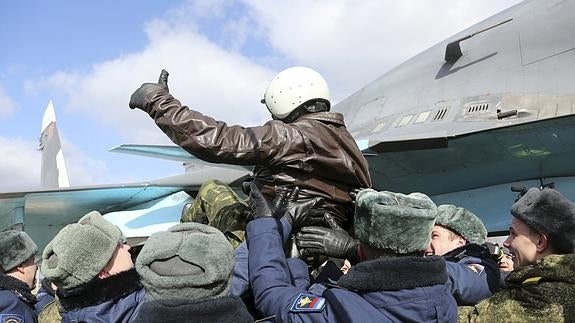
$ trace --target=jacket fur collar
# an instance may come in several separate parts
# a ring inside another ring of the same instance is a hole
[[[253,318],[249,313],[241,299],[233,296],[228,296],[217,298],[211,298],[200,300],[180,300],[158,301],[146,301],[142,306],[136,320],[138,322],[234,322],[241,323],[254,322]]]
[[[31,294],[31,290],[27,284],[14,277],[7,275],[3,273],[0,273],[0,289],[9,290],[16,294],[20,299],[29,304],[33,304],[37,302],[35,295]]]
[[[58,289],[56,292],[60,302],[65,311],[68,311],[82,308],[101,304],[105,302],[121,298],[143,288],[140,278],[135,269],[133,269],[111,276],[105,279],[96,278],[84,284],[65,290]]]
[[[361,262],[357,265],[351,268],[348,274],[342,276],[338,281],[338,286],[355,291],[364,291],[369,292],[376,291],[409,289],[444,284],[448,279],[448,275],[444,258],[437,256],[429,257],[409,257],[383,258]]]

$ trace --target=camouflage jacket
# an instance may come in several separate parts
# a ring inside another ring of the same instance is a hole
[[[565,255],[550,255],[540,260],[534,265],[519,268],[509,274],[506,280],[507,289],[497,293],[472,307],[459,307],[459,322],[575,322],[575,254],[567,254]]]

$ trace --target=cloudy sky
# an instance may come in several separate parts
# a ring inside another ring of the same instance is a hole
[[[0,5],[0,171],[0,191],[22,190],[39,188],[40,154],[37,149],[42,115],[49,100],[53,100],[72,186],[142,181],[176,174],[183,171],[179,163],[107,152],[111,147],[124,143],[169,144],[169,140],[143,112],[129,110],[128,103],[131,93],[143,82],[156,81],[161,69],[166,68],[170,73],[170,92],[187,105],[230,124],[257,125],[268,120],[267,110],[259,102],[269,81],[278,71],[293,65],[309,66],[321,72],[329,83],[336,103],[400,63],[463,29],[521,1],[518,0],[315,0],[246,0],[82,1],[66,0],[40,1],[7,1]]]

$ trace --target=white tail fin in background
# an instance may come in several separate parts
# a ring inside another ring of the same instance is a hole
[[[50,100],[43,116],[42,122],[42,126],[39,149],[42,151],[41,168],[41,182],[42,188],[48,188],[69,187],[70,185],[67,171],[65,163],[58,131],[56,123],[56,119],[52,101]]]

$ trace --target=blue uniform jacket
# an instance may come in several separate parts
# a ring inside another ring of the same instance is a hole
[[[234,255],[234,266],[230,291],[230,295],[241,297],[250,287],[248,265],[248,257],[249,253],[247,245],[247,241],[243,241],[235,250]],[[282,245],[285,244],[292,228],[286,218],[282,218],[280,222],[281,226],[281,230],[280,234],[282,237]],[[292,260],[288,259],[288,264]]]
[[[139,277],[134,269],[100,280],[94,280],[86,284],[65,291],[59,290],[57,292],[62,307],[64,311],[62,315],[62,322],[112,322],[119,323],[134,322],[144,301],[145,291],[140,282]]]
[[[500,281],[500,272],[496,262],[487,255],[482,258],[470,256],[465,256],[455,260],[454,257],[447,257],[447,266],[449,277],[449,285],[453,295],[460,306],[467,305],[475,305],[480,301],[490,296],[501,288]],[[474,247],[469,245],[457,249],[449,254],[458,253],[467,248]]]
[[[111,322],[121,323],[130,322],[134,322],[140,308],[144,301],[145,292],[143,288],[121,298],[109,301],[96,305],[65,312],[62,316],[62,322],[102,322],[100,323]]]
[[[347,279],[347,286],[358,286],[362,291],[355,292],[338,288],[328,289],[321,285],[309,286],[307,267],[303,261],[294,259],[288,264],[282,246],[283,240],[278,228],[277,220],[270,218],[252,220],[247,227],[249,254],[249,278],[254,294],[256,307],[265,316],[275,315],[275,321],[284,322],[457,322],[457,309],[456,304],[446,284],[447,277],[444,260],[434,256],[434,259],[419,257],[418,262],[440,264],[438,283],[430,286],[387,290],[365,290],[381,283],[402,284],[404,280],[381,273],[374,275],[369,271],[378,269],[381,262],[389,262],[389,259],[367,261],[357,265],[339,281]],[[403,271],[404,276],[422,276],[415,273]]]
[[[0,322],[5,322],[32,323],[37,322],[36,314],[35,314],[33,305],[26,302],[16,295],[16,293],[10,290],[0,289]],[[14,319],[11,322],[10,318]]]

